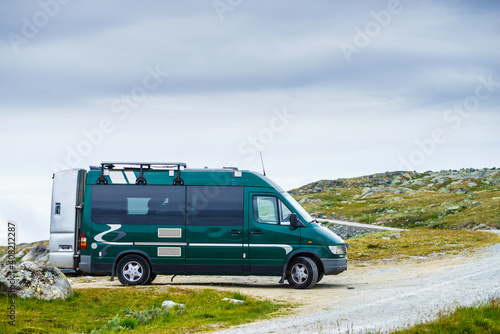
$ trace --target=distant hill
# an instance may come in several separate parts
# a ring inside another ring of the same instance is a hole
[[[423,173],[400,171],[382,173],[346,179],[328,180],[321,180],[290,191],[293,196],[314,216],[321,218],[338,219],[397,227],[418,227],[464,229],[500,229],[500,169],[494,168],[475,169],[469,168],[457,170],[444,170],[437,172],[430,171]]]
[[[39,262],[44,264],[48,264],[49,254],[49,241],[47,240],[30,243],[24,243],[16,245],[16,252],[15,256],[16,262],[25,262],[23,261]],[[7,258],[8,246],[0,246],[0,264],[7,262]]]

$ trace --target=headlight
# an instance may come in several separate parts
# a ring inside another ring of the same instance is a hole
[[[337,245],[335,246],[329,246],[330,251],[334,254],[337,255],[341,255],[345,254],[345,246],[343,245]]]

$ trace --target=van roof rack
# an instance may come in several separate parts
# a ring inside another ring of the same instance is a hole
[[[167,168],[182,167],[186,168],[188,164],[181,162],[104,162],[100,165],[107,169],[113,169],[117,166],[129,167],[136,168],[140,168],[141,166],[146,167],[150,169],[156,169]]]
[[[172,185],[184,185],[184,181],[181,179],[180,174],[181,174],[180,169],[181,167],[185,168],[187,167],[186,163],[178,162],[164,162],[160,163],[146,162],[142,163],[132,162],[102,162],[101,165],[101,174],[97,181],[97,184],[107,184],[107,180],[104,175],[104,169],[110,170],[115,169],[116,166],[122,166],[122,170],[128,167],[134,169],[140,169],[140,174],[136,181],[136,184],[141,185],[146,185],[147,182],[143,175],[143,169],[168,169],[177,168],[177,176]]]

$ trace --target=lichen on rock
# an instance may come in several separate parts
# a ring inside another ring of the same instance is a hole
[[[6,265],[0,266],[0,293],[5,294],[9,294],[12,290],[17,297],[26,298],[34,298],[46,300],[61,299],[65,299],[71,296],[73,292],[71,285],[67,279],[58,268],[26,261],[19,264],[13,265]]]

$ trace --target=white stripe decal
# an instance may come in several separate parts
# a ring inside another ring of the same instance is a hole
[[[187,246],[187,243],[175,242],[134,242],[134,245],[139,246]]]
[[[126,180],[124,175],[122,171],[110,171],[109,175],[113,184],[127,184],[127,180]]]
[[[103,240],[103,236],[109,233],[117,230],[121,228],[121,224],[111,225],[112,224],[107,224],[110,228],[110,230],[100,233],[94,237],[94,240],[98,242],[101,242],[110,245],[133,245],[133,243],[131,242],[110,242]],[[123,235],[125,235],[122,231]]]
[[[135,184],[136,180],[136,177],[134,172],[129,170],[128,171],[124,171],[126,177],[129,184]]]
[[[285,251],[287,256],[293,249],[293,247],[289,245],[281,244],[250,244],[244,246],[255,247],[274,247],[283,248]]]
[[[198,247],[243,247],[243,244],[231,244],[213,243],[190,243],[189,246]]]
[[[287,256],[293,249],[293,247],[289,245],[281,244],[224,244],[218,243],[220,244],[212,243],[190,243],[189,246],[198,247],[243,247],[241,246],[250,247],[275,247],[284,249]]]

